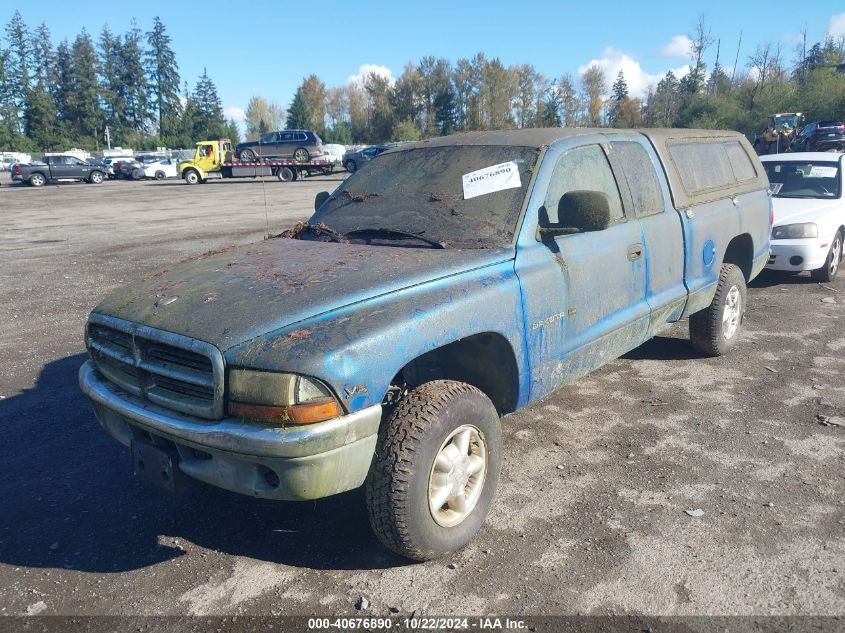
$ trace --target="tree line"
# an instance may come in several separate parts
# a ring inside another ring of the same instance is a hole
[[[93,150],[104,148],[106,127],[113,145],[145,149],[158,146],[190,147],[197,139],[239,135],[237,125],[225,119],[216,86],[205,70],[193,86],[182,82],[178,65],[165,24],[156,16],[149,31],[143,32],[134,20],[126,34],[113,33],[105,24],[96,41],[84,28],[72,41],[65,39],[54,47],[48,26],[44,22],[32,31],[17,10],[5,28],[0,44],[0,150],[36,152],[78,147]]]
[[[394,82],[375,72],[358,81],[329,89],[314,73],[303,80],[287,110],[258,96],[252,98],[246,112],[247,134],[254,135],[284,126],[317,130],[325,140],[339,143],[413,140],[456,132],[508,128],[572,126],[615,127],[688,127],[737,130],[751,136],[764,130],[770,113],[802,111],[809,121],[844,118],[845,110],[845,38],[828,38],[808,46],[806,34],[789,59],[779,43],[761,43],[748,58],[740,59],[739,48],[728,62],[720,40],[713,37],[703,18],[699,18],[691,37],[689,72],[680,77],[669,71],[641,99],[631,95],[623,72],[610,79],[599,65],[592,65],[577,78],[568,73],[556,78],[545,77],[530,64],[504,65],[498,57],[489,58],[482,52],[453,64],[447,59],[428,56],[408,65]]]

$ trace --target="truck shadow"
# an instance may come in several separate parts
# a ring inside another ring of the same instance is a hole
[[[704,356],[693,348],[688,338],[679,338],[664,336],[656,336],[621,357],[626,360],[690,360],[704,358]]]
[[[809,273],[795,273],[767,270],[763,270],[756,278],[749,283],[749,288],[769,288],[784,285],[816,285],[819,283],[812,279]]]
[[[293,566],[320,569],[376,569],[409,564],[384,550],[370,531],[361,490],[313,502],[268,502],[230,493],[196,482],[184,495],[174,497],[133,479],[128,450],[103,432],[77,385],[77,372],[86,355],[78,354],[48,363],[42,370],[35,386],[0,401],[0,424],[4,439],[4,458],[0,464],[2,511],[0,515],[0,563],[21,567],[58,568],[100,573],[129,571],[197,552],[191,543],[201,548]]]

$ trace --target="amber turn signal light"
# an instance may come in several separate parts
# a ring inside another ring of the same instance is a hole
[[[333,400],[284,406],[274,405],[266,405],[230,402],[228,408],[229,414],[247,420],[265,422],[279,425],[290,424],[310,424],[324,421],[340,416],[342,412],[337,402]]]

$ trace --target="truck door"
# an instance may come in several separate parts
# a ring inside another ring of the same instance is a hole
[[[71,175],[71,168],[68,163],[72,158],[65,156],[53,156],[45,158],[45,162],[49,165],[51,177],[55,179],[75,177],[75,174]]]
[[[219,162],[216,142],[211,142],[207,143],[198,144],[198,154],[195,160],[196,163],[199,168],[206,172],[215,171],[219,168]]]
[[[650,324],[647,338],[656,335],[666,323],[678,320],[682,314],[688,294],[685,279],[684,239],[682,218],[672,204],[667,182],[657,156],[647,140],[641,134],[627,134],[611,135],[609,157],[621,189],[627,213],[639,219],[643,236],[644,256],[646,260],[646,300],[651,311]]]
[[[541,166],[519,238],[515,267],[521,283],[526,320],[525,327],[531,373],[530,398],[535,399],[643,343],[649,324],[649,308],[645,298],[646,274],[640,225],[636,218],[626,216],[619,188],[612,172],[601,137],[596,135],[596,143],[558,150],[548,149]],[[609,229],[543,238],[537,227],[558,225],[566,219],[558,217],[558,204],[565,193],[578,190],[601,191],[609,199],[613,221]]]

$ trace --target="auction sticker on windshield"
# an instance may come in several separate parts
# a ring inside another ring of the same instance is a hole
[[[464,199],[468,199],[508,189],[521,187],[521,181],[518,166],[514,160],[467,173],[462,176]]]
[[[838,168],[834,166],[823,166],[813,165],[807,177],[820,178],[831,178],[836,177]]]

